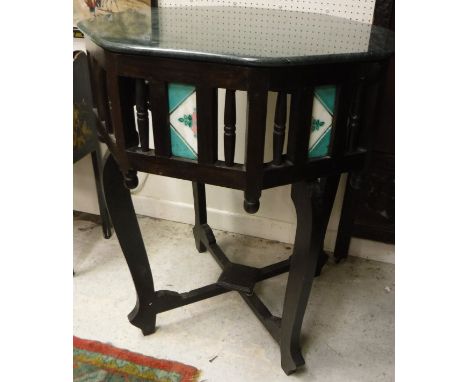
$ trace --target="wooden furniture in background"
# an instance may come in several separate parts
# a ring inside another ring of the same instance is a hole
[[[395,147],[395,71],[394,59],[392,56],[386,71],[373,132],[373,144],[370,150],[369,161],[364,172],[349,173],[347,181],[334,252],[334,257],[338,262],[348,256],[352,236],[387,243],[395,243],[395,203],[394,199],[395,173],[394,161]],[[377,0],[375,5],[374,20],[373,24],[395,30],[395,17],[394,0]]]
[[[73,52],[73,153],[73,163],[75,163],[87,155],[91,153],[92,162],[103,232],[105,238],[110,238],[112,234],[112,226],[105,200],[102,182],[102,159],[100,146],[97,137],[95,116],[93,112],[93,106],[89,75],[88,62],[85,52],[79,51]]]

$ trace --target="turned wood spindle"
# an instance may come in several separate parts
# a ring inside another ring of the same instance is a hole
[[[264,154],[267,108],[268,92],[265,79],[260,77],[258,80],[258,89],[249,90],[247,94],[247,120],[246,143],[245,160],[246,180],[246,184],[244,192],[244,210],[251,214],[256,213],[259,209],[263,183],[264,165]]]
[[[276,104],[274,124],[273,141],[273,163],[276,165],[280,165],[282,162],[282,155],[284,143],[286,122],[287,106],[287,93],[283,92],[279,92],[277,98]]]
[[[149,151],[149,121],[148,116],[147,87],[144,79],[136,79],[136,106],[137,122],[140,139],[140,144],[142,151]]]
[[[224,141],[225,163],[228,166],[233,166],[234,162],[234,158],[236,138],[236,111],[235,94],[235,90],[226,89],[225,105],[224,116]]]

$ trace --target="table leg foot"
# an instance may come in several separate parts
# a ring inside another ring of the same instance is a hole
[[[137,301],[135,308],[129,313],[128,318],[131,324],[135,326],[141,330],[143,335],[148,335],[153,334],[156,330],[156,315],[150,307],[150,303],[142,305]]]
[[[301,353],[300,349],[293,352],[289,352],[289,354],[286,354],[282,355],[281,360],[281,366],[286,375],[290,375],[294,373],[299,367],[304,365],[305,363],[304,359]]]

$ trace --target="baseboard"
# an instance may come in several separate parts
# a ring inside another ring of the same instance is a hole
[[[212,228],[256,237],[288,243],[294,242],[294,235],[295,225],[288,222],[275,220],[254,215],[235,213],[223,210],[208,208],[208,222]],[[134,205],[136,213],[147,216],[180,222],[190,224],[194,224],[194,211],[193,204],[164,200],[160,200],[138,195],[132,195]]]
[[[281,221],[254,215],[242,214],[216,209],[208,208],[208,221],[211,227],[215,229],[278,241],[293,244],[296,225],[286,221]],[[147,216],[190,224],[194,224],[194,212],[192,204],[156,199],[139,195],[132,195],[136,213]],[[349,253],[350,255],[383,262],[391,263],[395,262],[394,246],[388,244],[353,238],[351,242]],[[335,242],[337,234],[336,230],[328,229],[325,241],[325,250],[333,252]]]

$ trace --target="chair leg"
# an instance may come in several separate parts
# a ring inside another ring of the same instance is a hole
[[[91,153],[92,162],[93,166],[94,174],[99,206],[103,233],[105,238],[108,239],[112,236],[112,225],[104,195],[102,180],[102,164],[101,153],[100,148],[98,143],[96,149],[96,150]]]
[[[104,190],[111,219],[114,225],[115,232],[129,268],[135,287],[137,295],[137,300],[136,305],[132,312],[128,315],[129,321],[135,326],[141,329],[144,335],[147,335],[155,332],[155,327],[156,315],[152,306],[153,297],[155,293],[152,274],[138,223],[129,191],[124,184],[124,179],[113,156],[110,154],[105,163],[103,178]]]
[[[337,263],[348,256],[349,248],[352,235],[354,221],[357,213],[357,207],[361,198],[362,182],[362,173],[349,173],[340,217],[340,219],[337,236],[334,251],[334,258]]]
[[[323,242],[331,209],[327,205],[332,203],[336,189],[337,179],[323,179],[310,182],[301,182],[293,184],[291,195],[296,210],[297,218],[296,238],[290,264],[290,270],[286,289],[281,326],[281,338],[280,342],[281,356],[281,365],[287,375],[291,374],[300,366],[304,364],[304,359],[301,353],[300,342],[301,327],[318,261],[322,251]]]
[[[207,250],[206,246],[201,242],[201,236],[202,225],[207,224],[206,198],[205,188],[205,184],[197,182],[192,182],[193,194],[194,198],[195,220],[195,225],[193,229],[193,232],[195,240],[195,244],[198,252],[202,253]]]

